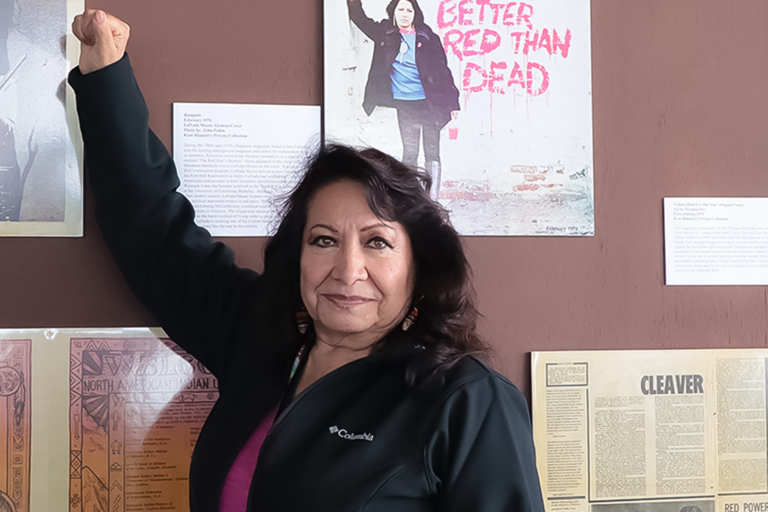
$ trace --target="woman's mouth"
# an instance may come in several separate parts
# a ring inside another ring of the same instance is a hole
[[[365,304],[373,300],[364,297],[358,296],[348,296],[340,294],[321,294],[324,298],[333,304],[339,307],[345,308],[349,308]]]

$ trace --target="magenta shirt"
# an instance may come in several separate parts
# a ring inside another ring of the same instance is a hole
[[[277,412],[276,406],[261,422],[238,455],[228,474],[223,487],[219,508],[219,512],[245,512],[247,507],[247,501],[251,482],[257,463],[259,453],[262,445],[275,419]]]

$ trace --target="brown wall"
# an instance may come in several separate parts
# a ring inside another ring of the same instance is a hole
[[[484,320],[482,330],[496,349],[495,364],[528,393],[530,350],[768,347],[768,287],[664,287],[662,198],[666,196],[768,196],[768,3],[764,0],[592,0],[596,236],[588,238],[466,238]],[[111,11],[133,26],[129,52],[152,114],[152,125],[168,146],[171,142],[171,102],[178,101],[321,104],[322,98],[322,1],[303,0],[212,2],[208,0],[106,0],[88,5]],[[85,236],[80,239],[0,238],[0,327],[84,327],[152,325],[155,321],[133,300],[105,249],[86,194]],[[260,267],[263,239],[227,239],[237,251],[241,264]]]

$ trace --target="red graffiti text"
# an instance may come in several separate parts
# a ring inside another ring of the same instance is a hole
[[[441,0],[438,6],[437,25],[442,34],[443,45],[447,55],[453,55],[461,62],[463,91],[473,93],[485,91],[496,94],[505,94],[505,89],[520,88],[531,96],[539,96],[548,90],[550,83],[550,74],[544,64],[536,61],[537,57],[560,58],[567,59],[570,53],[572,38],[571,30],[539,27],[534,27],[535,1],[523,2],[501,2],[489,0]]]
[[[464,66],[462,86],[465,91],[475,93],[487,90],[492,93],[505,94],[505,88],[520,87],[526,91],[530,96],[538,96],[544,93],[549,87],[549,74],[545,67],[535,62],[528,62],[522,65],[516,61],[513,66],[509,67],[506,62],[492,62],[487,69],[474,62],[469,62]]]

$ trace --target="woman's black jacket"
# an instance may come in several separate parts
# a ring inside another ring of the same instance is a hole
[[[285,393],[291,365],[296,354],[294,312],[275,301],[275,292],[260,274],[235,266],[232,250],[220,243],[212,243],[208,232],[194,225],[194,208],[176,189],[179,183],[172,158],[148,126],[148,113],[127,58],[85,76],[76,69],[69,76],[77,95],[86,169],[96,204],[97,218],[103,234],[131,288],[174,340],[199,360],[218,378],[220,396],[199,436],[190,467],[190,508],[192,512],[217,511],[225,476],[246,440]],[[473,358],[466,358],[444,374],[442,381],[421,390],[405,384],[405,361],[373,356],[352,362],[323,377],[295,398],[277,419],[262,447],[249,496],[249,511],[424,512],[428,511],[543,512],[543,507],[535,464],[530,422],[525,400],[511,383]]]

